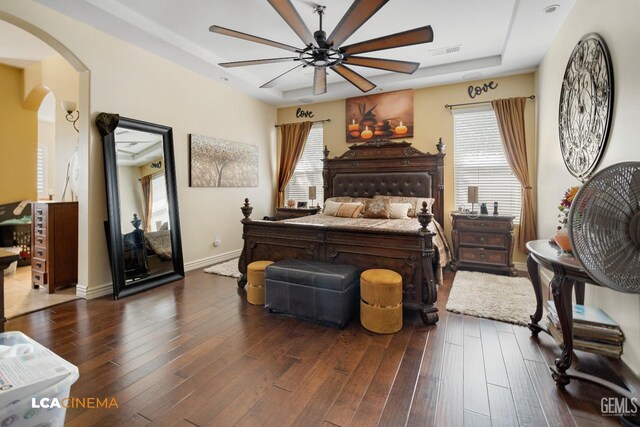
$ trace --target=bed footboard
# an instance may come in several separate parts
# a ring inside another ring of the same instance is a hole
[[[403,276],[403,304],[405,308],[419,311],[424,324],[434,324],[439,320],[436,306],[437,292],[435,273],[437,259],[432,242],[434,234],[426,228],[433,217],[426,209],[426,204],[417,216],[422,226],[415,234],[374,230],[368,231],[329,227],[311,224],[298,224],[268,221],[252,221],[250,217],[252,208],[246,198],[243,208],[243,237],[244,243],[238,267],[242,275],[238,280],[238,286],[242,288],[246,285],[247,265],[253,261],[262,260],[305,259],[340,264],[348,264],[357,266],[362,269],[383,268],[394,270]]]

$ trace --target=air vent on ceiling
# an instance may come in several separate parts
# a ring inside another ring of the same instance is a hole
[[[436,49],[430,50],[430,53],[434,56],[439,56],[447,54],[458,53],[461,49],[461,44],[457,44],[459,45],[455,45],[443,48]]]

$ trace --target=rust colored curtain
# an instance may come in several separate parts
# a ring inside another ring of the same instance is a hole
[[[281,135],[282,135],[278,179],[277,207],[284,207],[285,192],[285,188],[292,176],[296,166],[302,155],[306,141],[312,126],[312,122],[306,120],[305,122],[286,124],[280,125]]]
[[[520,220],[520,229],[517,242],[518,248],[522,253],[526,253],[526,242],[536,239],[535,220],[532,189],[528,170],[528,159],[526,146],[524,113],[526,98],[515,98],[494,100],[491,104],[496,115],[499,130],[505,154],[511,170],[522,186],[522,200]]]
[[[151,217],[153,200],[152,193],[152,184],[151,186],[152,178],[151,174],[141,177],[140,181],[142,186],[144,201],[144,215],[143,228],[145,232],[151,232]]]

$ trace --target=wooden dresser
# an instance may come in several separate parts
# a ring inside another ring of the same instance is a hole
[[[513,262],[514,239],[513,235],[515,215],[473,215],[462,213],[452,213],[452,237],[454,249],[454,260],[451,267],[455,271],[460,268],[483,271],[501,272],[513,275],[517,274]]]
[[[47,285],[49,293],[53,293],[57,287],[77,284],[78,270],[78,202],[38,202],[32,204],[32,246],[31,250],[32,258],[32,280],[34,288]]]

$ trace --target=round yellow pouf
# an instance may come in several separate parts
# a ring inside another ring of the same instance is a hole
[[[265,305],[265,290],[264,286],[265,268],[269,265],[274,263],[271,261],[256,261],[249,264],[247,268],[247,302],[254,305]]]
[[[402,279],[401,275],[391,270],[379,269],[372,269],[362,272],[360,279],[360,290],[361,294],[360,309],[360,316],[362,326],[373,332],[384,334],[398,332],[402,327]]]

